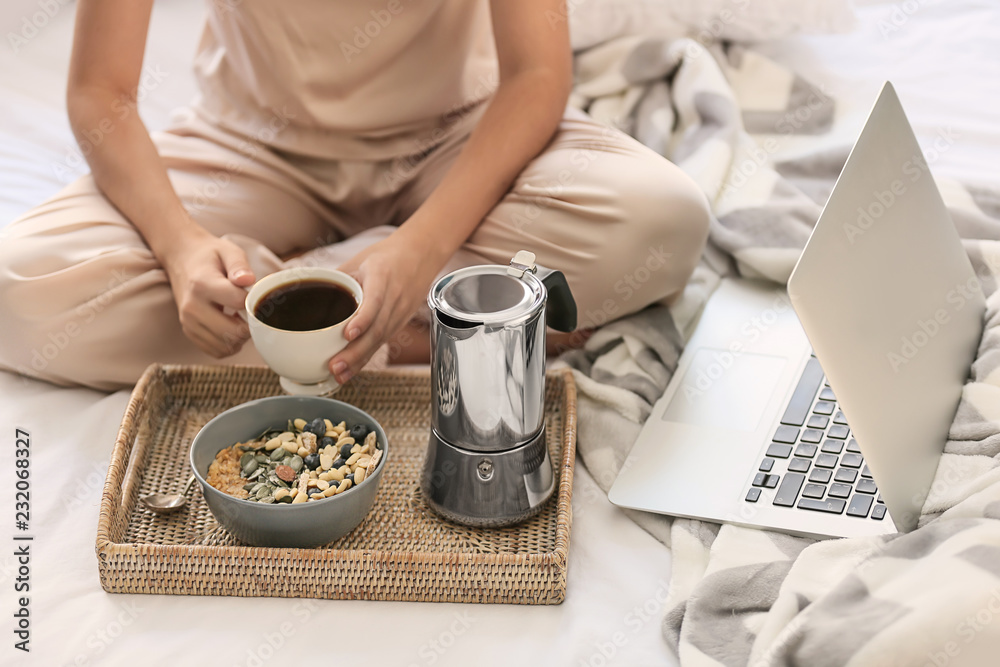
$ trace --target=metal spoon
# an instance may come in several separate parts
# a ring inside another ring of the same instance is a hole
[[[144,506],[148,509],[156,513],[167,513],[175,511],[185,506],[187,500],[186,495],[195,481],[195,476],[191,475],[181,494],[164,494],[156,493],[145,496],[140,499]]]

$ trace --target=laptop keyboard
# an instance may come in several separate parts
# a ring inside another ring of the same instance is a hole
[[[886,508],[832,390],[825,382],[825,376],[817,359],[813,356],[807,364],[768,447],[745,498],[748,503],[760,502],[765,489],[774,491],[764,496],[775,506],[878,520],[885,519]]]

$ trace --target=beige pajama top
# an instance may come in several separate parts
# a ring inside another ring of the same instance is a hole
[[[280,129],[262,141],[284,151],[327,158],[377,160],[423,152],[453,135],[470,131],[499,81],[488,0],[208,0],[208,17],[193,68],[202,92],[194,109],[211,123],[252,138],[277,125]]]

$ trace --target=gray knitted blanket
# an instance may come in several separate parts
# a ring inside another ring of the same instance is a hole
[[[988,299],[984,336],[917,531],[889,537],[817,541],[771,532],[628,511],[628,515],[673,550],[673,570],[663,634],[684,665],[1000,665],[1000,553],[1000,313],[995,279],[1000,261],[1000,201],[997,191],[967,188],[937,178],[945,198],[979,276]],[[629,37],[604,44],[577,55],[576,103],[594,116],[628,132],[678,164],[699,183],[712,203],[715,218],[708,250],[681,300],[669,308],[657,306],[599,329],[583,349],[562,357],[575,370],[580,389],[579,451],[586,467],[607,492],[643,423],[671,377],[692,320],[723,275],[743,275],[785,282],[855,139],[845,136],[842,148],[775,165],[771,159],[773,135],[830,133],[835,103],[820,90],[749,50],[735,48],[710,52],[695,42]],[[782,103],[746,108],[733,91],[749,87],[772,92]]]

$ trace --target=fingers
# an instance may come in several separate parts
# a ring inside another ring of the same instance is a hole
[[[344,384],[357,374],[385,341],[385,335],[378,335],[377,329],[382,327],[373,327],[353,341],[332,359],[330,367],[338,383]]]
[[[227,279],[219,275],[195,280],[192,286],[192,293],[198,300],[239,311],[244,310],[247,291],[235,285]]]
[[[359,277],[364,296],[357,311],[344,328],[344,337],[349,341],[355,340],[362,334],[369,330],[385,303],[385,281],[380,274],[376,273],[367,276],[362,273]]]
[[[182,327],[186,336],[202,350],[213,357],[221,358],[237,353],[249,337],[249,331],[245,322],[237,316],[225,315],[217,308],[209,303],[198,300],[192,300],[187,302],[179,309]]]
[[[245,287],[252,285],[255,281],[255,277],[249,265],[248,259],[244,251],[233,243],[226,242],[219,244],[218,253],[226,276],[234,286]]]

